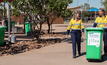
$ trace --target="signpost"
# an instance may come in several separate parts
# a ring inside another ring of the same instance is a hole
[[[10,31],[11,33],[10,28],[10,20],[11,22],[10,15],[10,5],[9,4],[10,2],[8,0],[7,5],[7,12],[8,24],[8,41],[11,42],[10,37],[11,39],[10,35],[11,35]]]

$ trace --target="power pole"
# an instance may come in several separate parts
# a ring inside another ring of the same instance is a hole
[[[89,5],[89,0],[87,0],[87,1]]]
[[[5,3],[4,1],[3,13],[3,15],[6,22],[5,15]]]
[[[82,19],[82,12],[83,6],[81,4],[81,21]]]
[[[78,2],[80,1],[77,0],[77,8],[78,6]]]
[[[11,33],[10,28],[10,20],[11,22],[10,15],[10,1],[7,1],[7,12],[8,24],[8,42],[11,42],[10,37],[11,39],[10,35],[11,35],[10,31]]]

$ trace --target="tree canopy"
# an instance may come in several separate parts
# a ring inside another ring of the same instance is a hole
[[[70,9],[69,11],[67,8],[68,4],[72,3],[72,0],[16,0],[12,2],[12,5],[14,9],[13,12],[15,11],[14,15],[16,15],[19,10],[20,13],[24,12],[24,8],[25,8],[26,12],[25,16],[26,14],[26,18],[31,18],[30,19],[31,20],[33,18],[32,22],[33,21],[39,20],[41,22],[42,21],[47,22],[49,27],[47,28],[50,28],[50,26],[52,23],[56,18],[57,17],[61,16],[61,17],[65,18],[63,17],[70,17],[72,13]],[[49,22],[49,19],[52,19],[52,22]],[[39,15],[40,18],[38,18]],[[25,7],[23,7],[24,5]],[[26,19],[28,20],[30,20],[28,19]],[[50,29],[49,30],[50,32]]]
[[[11,4],[13,7],[12,14],[15,16],[19,16],[19,14],[24,14],[25,16],[26,21],[30,22],[31,23],[33,21],[35,25],[33,25],[33,27],[37,26],[37,23],[39,20],[40,24],[40,28],[37,29],[39,29],[39,33],[40,33],[42,26],[43,22],[47,22],[48,26],[48,34],[50,31],[50,26],[56,18],[57,17],[61,16],[61,17],[65,18],[63,17],[70,17],[72,13],[72,11],[67,9],[67,7],[71,2],[72,4],[72,0],[14,0]],[[49,22],[49,20],[50,19],[53,21]],[[35,29],[34,27],[33,30]],[[25,10],[25,14],[24,12]]]
[[[103,5],[104,7],[107,12],[107,0],[101,0],[102,7]]]
[[[83,4],[85,5],[82,5],[83,10],[86,10],[90,9],[90,4],[86,3]]]

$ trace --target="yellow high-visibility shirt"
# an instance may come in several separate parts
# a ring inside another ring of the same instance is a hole
[[[104,26],[104,24],[107,24],[107,14],[102,20],[102,16],[101,18],[100,16],[96,18],[95,23],[96,23],[98,27],[107,27],[107,26]]]
[[[80,30],[84,28],[84,26],[82,22],[82,20],[75,20],[73,17],[69,23],[67,30],[73,29],[74,30]]]

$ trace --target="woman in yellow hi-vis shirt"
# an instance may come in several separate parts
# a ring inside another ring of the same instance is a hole
[[[106,55],[107,57],[107,15],[105,15],[105,10],[102,8],[100,8],[99,11],[99,15],[96,19],[94,24],[93,27],[102,27],[104,30],[104,34],[103,38],[104,44],[104,55]]]
[[[72,42],[73,54],[73,58],[76,58],[76,44],[77,42],[78,50],[78,54],[81,55],[81,35],[83,35],[84,31],[84,26],[81,19],[79,19],[79,13],[80,12],[76,11],[74,12],[74,16],[71,20],[68,26],[67,31],[67,38],[68,36],[71,28],[71,38]],[[82,29],[82,34],[81,32]]]

